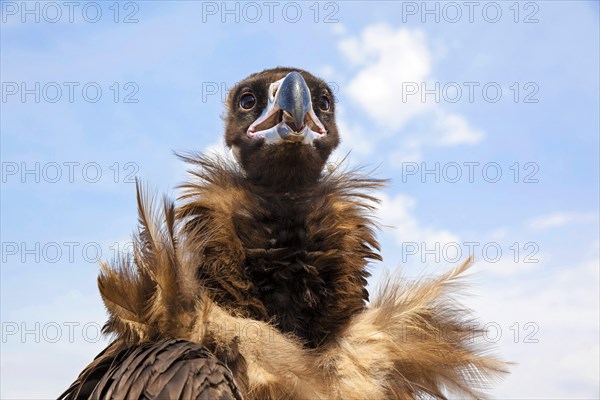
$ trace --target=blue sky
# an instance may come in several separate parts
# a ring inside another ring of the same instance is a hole
[[[427,3],[432,13],[426,13],[421,2],[276,2],[271,19],[266,3],[228,3],[232,14],[223,13],[221,2],[161,1],[78,3],[70,19],[68,7],[61,1],[53,8],[42,2],[28,2],[29,14],[21,8],[24,3],[1,1],[1,154],[2,158],[1,241],[2,398],[55,398],[107,342],[95,336],[106,315],[96,290],[97,259],[109,260],[116,250],[125,250],[136,223],[133,176],[137,176],[161,192],[176,194],[174,187],[185,179],[186,166],[173,156],[173,150],[222,151],[222,98],[227,88],[254,71],[281,65],[303,68],[328,80],[336,91],[343,143],[334,160],[349,154],[347,165],[376,167],[376,176],[393,180],[381,195],[383,263],[372,266],[374,287],[386,269],[408,274],[438,273],[454,264],[456,248],[465,259],[471,245],[476,260],[470,297],[465,300],[501,336],[489,338],[503,357],[519,364],[492,393],[497,398],[598,398],[599,324],[599,13],[597,1],[479,2],[472,12],[462,3]],[[439,167],[439,183],[434,174],[421,172]]]

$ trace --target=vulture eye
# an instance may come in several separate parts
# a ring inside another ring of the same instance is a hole
[[[320,110],[324,111],[328,111],[330,108],[330,101],[328,97],[326,96],[321,96],[318,103]]]
[[[247,93],[243,95],[242,96],[240,100],[240,107],[245,110],[249,110],[253,108],[255,106],[256,102],[256,97],[251,93]]]

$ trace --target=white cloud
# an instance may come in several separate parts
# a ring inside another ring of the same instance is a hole
[[[422,243],[426,244],[427,248],[433,248],[438,242],[441,247],[448,243],[459,243],[459,239],[457,235],[447,230],[424,226],[413,214],[416,204],[416,200],[412,197],[401,194],[391,197],[386,194],[380,195],[381,203],[379,207],[378,216],[385,226],[390,228],[397,242],[400,244],[411,242],[421,245]]]
[[[423,157],[423,147],[427,146],[434,147],[447,147],[465,144],[472,145],[480,142],[485,136],[482,131],[472,128],[464,117],[460,115],[447,112],[441,109],[437,109],[432,114],[430,131],[407,137],[403,140],[399,141],[400,145],[397,149],[391,152],[389,156],[391,166],[400,167],[403,163],[412,162],[420,162]]]
[[[501,329],[502,335],[498,344],[498,352],[504,359],[517,363],[510,368],[511,374],[493,391],[496,398],[592,398],[591,393],[598,393],[599,355],[598,341],[599,329],[599,313],[598,266],[600,260],[597,254],[591,257],[587,256],[568,265],[547,265],[551,260],[545,261],[535,279],[524,279],[520,277],[500,277],[498,282],[487,281],[486,287],[476,288],[480,295],[468,301],[486,321],[496,323]],[[543,385],[531,385],[532,382],[543,382]]]
[[[336,35],[342,35],[346,34],[347,30],[347,29],[343,23],[339,22],[338,22],[332,25],[332,32]]]
[[[436,110],[433,126],[435,131],[439,137],[439,141],[430,143],[433,145],[446,146],[451,146],[461,144],[475,144],[480,142],[484,137],[484,133],[480,130],[472,128],[466,119],[460,115],[451,113],[441,110]]]
[[[359,38],[349,38],[340,42],[339,48],[350,61],[362,67],[350,82],[347,89],[350,96],[356,102],[375,120],[381,125],[394,130],[402,129],[407,121],[425,112],[433,107],[431,103],[421,102],[419,96],[411,96],[407,102],[401,102],[404,82],[423,82],[431,71],[431,56],[428,49],[424,33],[405,29],[395,31],[386,24],[378,24],[367,27]]]
[[[570,224],[591,223],[598,220],[598,213],[566,212],[558,212],[556,213],[544,216],[533,219],[528,222],[529,227],[536,230],[543,230],[561,227]]]
[[[395,29],[386,24],[375,24],[366,27],[358,37],[350,37],[340,41],[338,47],[351,64],[359,69],[346,86],[349,97],[360,106],[372,120],[373,133],[370,137],[371,146],[375,146],[380,140],[393,135],[397,135],[413,120],[421,121],[421,126],[403,140],[398,140],[399,148],[392,152],[391,161],[394,166],[400,162],[421,160],[423,147],[443,147],[479,143],[485,136],[483,131],[473,128],[464,116],[446,111],[432,96],[428,96],[423,100],[420,95],[408,95],[407,85],[421,88],[422,83],[428,83],[429,88],[433,79],[433,69],[432,60],[439,49],[432,51],[424,32],[405,28]],[[344,136],[346,131],[340,130]]]

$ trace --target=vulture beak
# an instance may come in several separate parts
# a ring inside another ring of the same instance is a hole
[[[327,132],[313,110],[310,90],[300,72],[292,71],[281,80],[271,83],[268,94],[269,98],[268,105],[263,111],[260,117],[251,124],[247,131],[248,137],[256,139],[264,139],[267,144],[274,144],[286,142],[313,144],[315,140],[323,138]]]

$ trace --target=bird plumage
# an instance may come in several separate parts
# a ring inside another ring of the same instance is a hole
[[[225,141],[235,150],[238,164],[221,158],[190,154],[181,157],[193,166],[177,204],[165,198],[159,204],[138,185],[139,231],[134,239],[133,255],[103,266],[97,283],[110,317],[103,332],[114,335],[114,342],[89,365],[62,398],[87,398],[98,393],[117,393],[114,388],[135,388],[135,396],[149,398],[171,397],[198,398],[210,392],[223,398],[382,398],[415,399],[427,395],[444,399],[448,392],[475,397],[483,396],[486,385],[503,372],[506,365],[490,356],[470,313],[453,299],[469,262],[440,277],[411,282],[399,277],[388,279],[369,304],[366,284],[368,262],[381,259],[375,233],[377,226],[372,214],[377,201],[372,192],[384,183],[355,171],[323,170],[328,157],[339,141],[333,107],[312,106],[320,123],[304,120],[317,139],[307,144],[304,136],[292,132],[292,139],[269,144],[269,137],[256,139],[249,126],[264,114],[267,96],[274,105],[274,124],[286,122],[285,104],[268,90],[287,90],[282,82],[295,70],[279,68],[255,74],[238,84],[229,96]],[[315,104],[332,93],[324,82],[301,70]],[[256,106],[249,110],[237,106],[240,96],[249,93],[256,97]],[[135,365],[139,378],[123,371],[124,364]],[[298,122],[289,124],[299,131]]]
[[[164,339],[157,342],[149,342],[127,347],[119,351],[114,348],[116,343],[107,348],[97,359],[97,363],[90,365],[82,374],[81,378],[82,385],[72,385],[72,392],[67,396],[95,399],[141,399],[185,399],[189,398],[210,400],[215,399],[229,399],[242,400],[242,395],[238,390],[231,372],[226,366],[204,347],[193,342],[175,339]]]
[[[326,342],[329,336],[336,335],[352,316],[363,309],[368,296],[366,289],[367,265],[370,260],[379,260],[378,245],[374,233],[376,227],[370,215],[376,201],[368,192],[382,185],[381,181],[352,173],[340,174],[325,174],[312,186],[291,192],[279,193],[264,187],[250,183],[236,166],[225,161],[192,156],[185,159],[197,167],[192,172],[193,180],[183,185],[183,192],[177,213],[182,225],[182,236],[186,237],[189,252],[197,257],[197,276],[218,304],[237,315],[274,322],[281,331],[293,333],[312,347]]]

